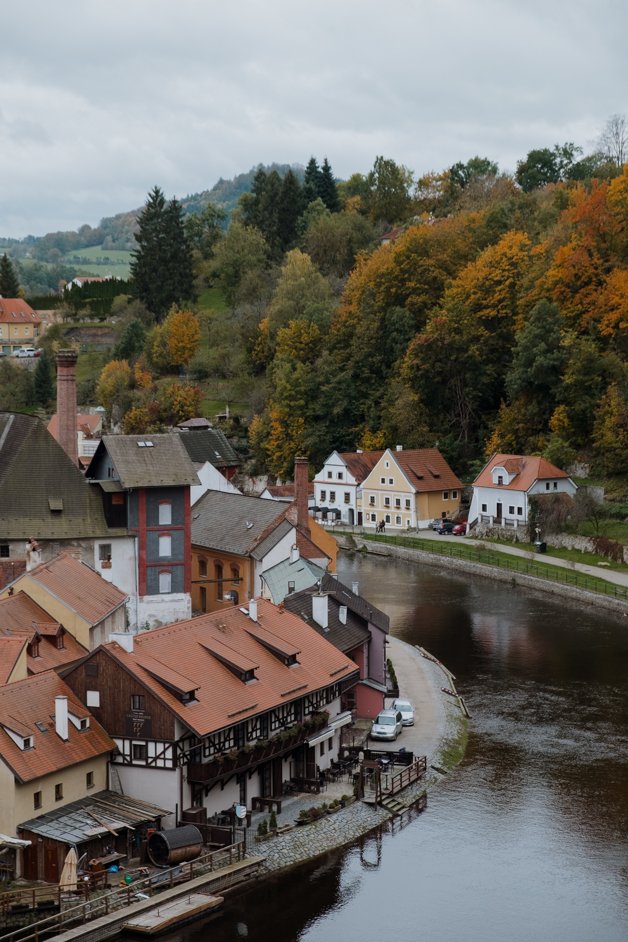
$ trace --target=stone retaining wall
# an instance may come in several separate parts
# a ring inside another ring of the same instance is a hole
[[[576,588],[572,585],[546,580],[514,571],[458,558],[434,554],[417,549],[367,541],[354,534],[351,539],[336,536],[340,548],[350,551],[356,550],[374,555],[386,556],[443,568],[460,571],[508,583],[514,586],[519,585],[532,589],[563,597],[568,597],[573,601],[622,614],[627,613],[628,606],[625,600]]]

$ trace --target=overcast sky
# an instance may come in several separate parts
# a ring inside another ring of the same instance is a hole
[[[489,157],[507,172],[532,149],[572,141],[589,151],[611,114],[628,115],[628,2],[622,0],[273,0],[4,0],[1,13],[2,51],[0,58],[0,236],[22,237],[98,223],[100,218],[141,206],[154,184],[177,198],[212,187],[220,177],[230,178],[261,162],[307,163],[310,156],[327,157],[337,177],[369,171],[377,154],[396,160],[418,175],[477,155]]]

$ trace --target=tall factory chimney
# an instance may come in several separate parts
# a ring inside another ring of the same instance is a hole
[[[78,464],[76,371],[77,355],[76,351],[67,349],[58,351],[56,358],[57,370],[57,394],[58,438],[60,444],[75,464]]]
[[[297,521],[298,525],[305,533],[309,534],[310,528],[309,522],[308,501],[308,457],[295,457],[294,475],[295,487],[295,493],[297,512]]]

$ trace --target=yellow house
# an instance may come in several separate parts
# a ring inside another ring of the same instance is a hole
[[[89,650],[101,643],[106,642],[111,633],[125,629],[127,596],[113,584],[105,580],[88,566],[66,553],[65,552],[21,575],[0,593],[0,599],[5,599],[21,591],[49,615],[52,622],[57,622],[85,648]]]
[[[364,526],[375,528],[382,525],[393,531],[427,528],[434,518],[454,519],[459,514],[462,484],[437,449],[404,450],[398,445],[395,450],[387,449],[364,480],[361,491],[358,495],[358,511],[362,516]]]
[[[40,333],[41,319],[33,309],[21,298],[12,299],[0,297],[0,352],[8,355],[13,353],[22,347],[35,345]]]
[[[107,770],[109,754],[115,747],[115,743],[91,715],[56,672],[47,672],[0,687],[0,833],[14,835],[21,824],[33,818],[55,810],[71,802],[107,787]]]

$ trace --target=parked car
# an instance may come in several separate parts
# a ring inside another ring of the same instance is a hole
[[[453,535],[466,535],[467,527],[466,522],[461,522],[454,525],[452,532]]]
[[[390,710],[382,710],[373,721],[370,733],[370,739],[387,740],[392,741],[397,739],[398,735],[402,732],[403,724],[402,715],[400,711]]]
[[[400,712],[402,716],[402,722],[403,726],[410,726],[414,725],[414,709],[412,704],[410,701],[402,699],[395,699],[392,704],[391,709]]]
[[[443,521],[443,518],[437,518],[433,520],[431,524],[431,528],[433,531],[437,531]]]
[[[15,357],[22,358],[30,358],[38,356],[40,352],[32,347],[24,347],[17,350],[14,354]]]
[[[450,520],[444,519],[440,521],[439,526],[435,528],[435,532],[442,535],[447,534],[452,534],[454,527],[454,523]]]

